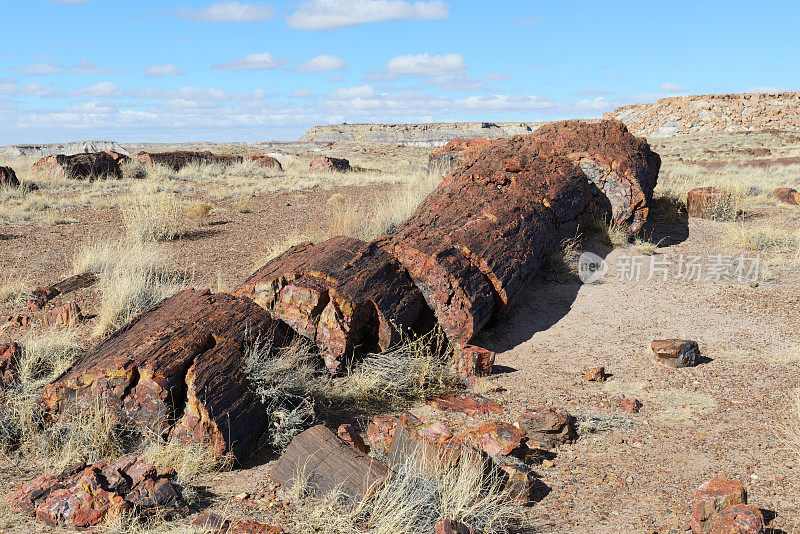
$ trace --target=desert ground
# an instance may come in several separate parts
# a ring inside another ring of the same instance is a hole
[[[503,321],[479,335],[480,345],[497,353],[493,374],[474,387],[513,413],[533,404],[563,409],[576,418],[577,440],[552,450],[533,467],[538,481],[534,502],[508,509],[507,528],[513,532],[624,532],[663,533],[688,531],[695,488],[705,480],[718,476],[744,482],[750,502],[761,508],[770,532],[800,533],[800,418],[800,207],[781,204],[771,194],[776,187],[800,187],[800,137],[789,131],[688,134],[648,140],[663,161],[648,222],[637,236],[621,236],[615,227],[584,229],[553,263],[525,287],[524,295]],[[425,169],[432,147],[356,142],[319,143],[301,142],[269,145],[180,145],[180,149],[210,149],[216,152],[273,154],[284,166],[283,172],[242,164],[230,167],[197,166],[179,170],[126,168],[122,179],[82,181],[32,174],[32,158],[10,158],[0,163],[14,168],[24,186],[0,191],[0,319],[0,341],[56,346],[70,355],[88,349],[138,311],[184,286],[230,291],[267,260],[294,244],[341,234],[372,240],[405,220],[443,175]],[[319,516],[330,504],[272,487],[269,474],[278,453],[266,448],[240,466],[214,466],[201,460],[174,465],[190,498],[190,515],[108,527],[108,531],[203,532],[189,524],[201,512],[283,526],[288,532],[321,529]],[[5,448],[0,458],[0,493],[5,494],[49,470],[58,470],[88,451],[97,458],[112,457],[117,451],[60,443],[54,451],[46,440]],[[44,311],[26,311],[27,293],[89,269],[100,273],[98,284],[55,299]],[[697,340],[702,360],[696,367],[670,368],[654,360],[649,342],[667,337]],[[715,220],[687,217],[684,202],[690,188],[711,185],[731,192],[731,206]],[[47,309],[74,301],[88,319],[75,328],[52,331],[41,324]],[[319,410],[316,420],[334,429],[344,421],[363,431],[377,409],[367,404],[344,415],[340,410]],[[580,251],[590,251],[605,259],[608,272],[594,283],[582,283],[575,273]],[[60,532],[2,506],[1,532]],[[318,155],[345,157],[365,171],[339,174],[308,171],[308,163]],[[758,268],[739,276],[715,278],[710,267],[722,255]],[[458,426],[461,415],[435,413],[422,399],[405,399],[402,408]],[[609,376],[604,382],[585,381],[585,372],[602,365]],[[623,397],[641,401],[639,413],[626,413],[618,401]],[[697,277],[679,270],[690,257],[703,268]],[[156,151],[178,147],[140,144],[130,149]],[[166,453],[150,450],[168,464]],[[242,492],[259,498],[236,499]]]

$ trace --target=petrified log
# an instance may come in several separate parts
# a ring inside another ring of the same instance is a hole
[[[760,534],[764,532],[764,519],[760,509],[755,505],[738,504],[730,507],[717,514],[711,519],[708,530],[708,534]]]
[[[538,269],[542,261],[560,241],[560,234],[574,232],[575,224],[587,210],[592,195],[584,173],[568,159],[554,154],[551,146],[530,136],[516,136],[511,138],[487,142],[469,154],[463,163],[437,187],[414,214],[395,233],[381,242],[408,270],[450,341],[459,344],[467,344],[490,319],[501,317],[507,307],[520,293],[525,283]]]
[[[651,344],[651,349],[657,361],[676,368],[693,366],[697,364],[700,356],[699,349],[697,342],[692,340],[672,339],[654,340]]]
[[[36,162],[33,167],[34,173],[49,172],[69,179],[93,179],[105,177],[122,178],[121,164],[128,160],[127,156],[114,152],[106,151],[94,153],[82,153],[71,155],[58,154],[45,157]]]
[[[411,413],[405,411],[397,419],[392,434],[392,439],[387,458],[389,466],[395,469],[409,462],[417,462],[421,461],[448,464],[454,464],[460,456],[464,445],[463,440],[458,437],[445,425],[438,421],[421,421]]]
[[[6,166],[2,166],[0,169],[0,187],[19,187],[20,183],[13,168]]]
[[[434,171],[440,169],[446,169],[455,167],[464,160],[467,153],[472,150],[488,142],[489,138],[477,138],[466,140],[452,140],[430,154],[428,160],[428,171]]]
[[[260,269],[235,290],[234,294],[250,298],[285,322],[301,335],[315,342],[322,350],[329,369],[336,370],[344,357],[358,347],[366,351],[385,350],[396,344],[401,338],[401,333],[408,333],[420,317],[423,309],[423,298],[406,272],[393,257],[376,244],[340,236],[316,245],[305,243],[295,246]]]
[[[324,497],[335,491],[356,502],[378,490],[387,481],[388,471],[386,466],[345,443],[323,425],[317,425],[296,436],[275,464],[272,471],[274,479],[286,487],[291,487],[299,481],[304,483],[307,490],[317,497]]]
[[[352,170],[349,162],[347,159],[324,156],[319,156],[310,163],[310,169],[313,170],[327,172],[344,172]]]
[[[747,492],[743,484],[737,481],[721,479],[709,479],[700,485],[696,491],[694,499],[694,504],[691,521],[691,526],[693,534],[705,534],[709,532],[713,517],[724,510],[736,505],[747,504]]]
[[[256,162],[259,166],[270,168],[275,168],[282,171],[284,169],[278,159],[268,155],[257,154],[253,154],[249,154],[244,157],[247,159]]]
[[[108,521],[134,511],[145,513],[160,510],[184,511],[185,507],[175,489],[167,478],[158,474],[154,466],[133,456],[127,456],[109,465],[102,461],[88,466],[83,463],[68,468],[59,474],[42,476],[8,495],[7,500],[13,510],[34,516],[52,526],[60,524],[82,530],[91,527],[101,525]]]
[[[546,450],[552,449],[556,446],[573,442],[577,435],[575,427],[575,418],[566,412],[543,406],[529,407],[525,412],[521,414],[515,425],[524,431],[527,437],[527,444],[529,448],[536,448]]]
[[[726,204],[730,202],[731,194],[713,187],[703,187],[693,189],[687,193],[687,212],[689,216],[701,218],[714,218],[724,210]]]
[[[152,153],[142,151],[133,156],[139,161],[148,165],[157,164],[164,165],[171,168],[176,172],[190,164],[198,163],[202,164],[217,163],[228,165],[242,162],[244,157],[226,154],[215,154],[209,151],[179,151]]]
[[[430,400],[428,404],[440,410],[462,412],[469,416],[493,414],[499,414],[503,412],[503,407],[497,402],[482,396],[465,392],[456,393],[443,395]]]
[[[47,327],[75,327],[86,320],[77,304],[73,302],[55,308],[47,312],[43,318],[43,324]]]
[[[579,165],[589,179],[597,188],[595,199],[599,205],[609,207],[615,222],[628,225],[633,232],[638,231],[647,219],[648,208],[656,183],[661,163],[660,156],[651,150],[645,139],[632,136],[622,122],[615,120],[605,120],[594,123],[572,120],[543,125],[533,133],[533,137],[550,142],[558,154],[564,155]]]
[[[41,398],[53,414],[59,414],[70,408],[100,399],[124,424],[173,439],[207,443],[215,454],[231,453],[234,458],[243,458],[266,426],[267,413],[243,374],[246,347],[260,337],[272,336],[277,347],[288,341],[286,326],[273,319],[269,313],[249,300],[222,293],[212,295],[209,291],[184,290],[147,310],[82,357],[66,371],[45,388]]]
[[[86,272],[71,276],[52,285],[47,287],[40,287],[33,290],[31,296],[28,301],[28,310],[37,310],[41,309],[51,300],[60,295],[68,294],[73,291],[91,286],[97,281],[97,277],[91,272]]]

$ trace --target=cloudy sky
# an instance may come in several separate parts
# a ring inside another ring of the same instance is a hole
[[[798,1],[676,0],[666,2],[592,1],[378,0],[235,1],[163,0],[159,1],[79,0],[3,0],[3,44],[0,48],[0,144],[99,139],[165,141],[197,140],[224,141],[294,140],[312,125],[324,123],[539,120],[597,116],[622,104],[653,101],[664,96],[729,92],[799,90],[800,61],[797,31],[800,24]]]

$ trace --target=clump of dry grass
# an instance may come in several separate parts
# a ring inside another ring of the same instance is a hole
[[[105,336],[120,328],[145,309],[157,303],[189,285],[190,279],[185,273],[171,269],[169,263],[159,250],[152,245],[141,243],[100,243],[86,246],[79,250],[74,261],[74,272],[92,272],[98,275],[101,294],[100,310],[98,314],[98,321],[93,332],[94,337]]]
[[[16,280],[0,286],[0,303],[17,302],[23,301],[29,295],[32,288],[29,283],[23,280]]]
[[[187,218],[201,225],[206,223],[209,216],[213,210],[213,206],[205,202],[198,201],[184,208],[185,214]]]
[[[800,231],[770,226],[749,226],[742,224],[729,229],[725,237],[728,245],[741,250],[790,252],[800,256]]]
[[[436,524],[445,519],[452,519],[471,527],[476,532],[487,534],[506,532],[517,515],[513,505],[506,497],[502,481],[494,471],[487,475],[484,461],[478,454],[465,449],[456,464],[443,458],[428,458],[411,454],[397,470],[395,476],[373,495],[353,505],[336,495],[331,495],[313,507],[308,516],[299,518],[294,530],[299,533],[325,532],[333,534],[359,532],[370,534],[426,534],[432,532]]]
[[[122,216],[126,229],[127,234],[130,239],[142,242],[156,242],[172,240],[179,236],[183,228],[185,215],[180,202],[171,195],[162,194],[150,196],[137,196],[132,198],[127,205],[122,208]]]
[[[632,244],[631,247],[634,253],[637,254],[651,256],[657,254],[660,242],[653,242],[649,240],[637,237]]]
[[[563,240],[558,250],[547,257],[545,260],[543,272],[546,280],[561,284],[569,283],[575,280],[577,276],[577,262],[581,252],[581,235],[577,233],[574,237]]]

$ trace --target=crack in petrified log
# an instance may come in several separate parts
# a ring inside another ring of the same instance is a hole
[[[286,342],[289,335],[285,325],[273,319],[269,313],[249,300],[222,293],[213,295],[208,291],[185,290],[151,308],[87,353],[45,389],[41,398],[54,414],[100,399],[126,424],[174,439],[208,442],[216,454],[232,453],[235,458],[243,457],[266,425],[267,414],[248,382],[244,372],[246,346],[260,336],[271,336],[275,345]]]
[[[236,289],[234,294],[250,298],[285,322],[301,335],[315,342],[321,349],[329,369],[335,371],[344,357],[358,347],[364,350],[386,350],[400,341],[402,334],[410,332],[423,312],[423,298],[406,272],[393,257],[376,244],[339,236],[316,245],[306,243],[293,247],[279,257],[269,262]]]

